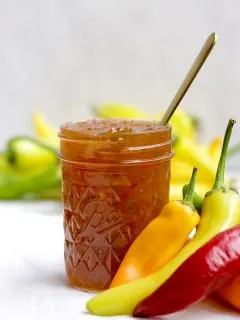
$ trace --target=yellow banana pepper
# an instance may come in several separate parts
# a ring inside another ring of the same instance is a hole
[[[129,118],[150,119],[154,119],[158,120],[162,118],[164,111],[155,115],[151,115],[143,112],[134,106],[117,103],[105,103],[97,107],[93,107],[93,111],[96,116],[106,118]],[[184,137],[188,137],[190,139],[196,139],[196,128],[193,119],[184,110],[178,109],[174,114],[171,120],[170,119],[170,124],[172,124],[175,135],[180,136],[184,133]]]
[[[197,170],[198,169],[194,168],[188,190],[182,201],[171,201],[165,205],[160,214],[148,224],[148,225],[136,239],[130,247],[123,260],[115,276],[110,285],[110,287],[118,286],[144,277],[156,271],[174,257],[183,247],[186,243],[190,234],[199,222],[200,217],[193,204],[194,189]]]

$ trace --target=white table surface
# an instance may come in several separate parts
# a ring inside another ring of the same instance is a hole
[[[1,223],[0,240],[0,248],[1,252],[0,265],[0,320],[59,320],[104,319],[98,317],[89,315],[85,309],[85,303],[92,295],[71,288],[66,282],[63,258],[63,233],[61,209],[61,205],[57,203],[46,202],[38,203],[0,202],[0,219]],[[238,319],[240,315],[229,311],[211,303],[204,303],[186,311],[164,318],[173,320],[182,319],[186,320],[209,319],[217,320]],[[114,319],[125,319],[129,317],[114,317]]]

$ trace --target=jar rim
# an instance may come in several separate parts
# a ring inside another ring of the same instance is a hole
[[[85,139],[100,139],[102,140],[109,139],[109,137],[116,138],[129,136],[144,135],[163,132],[171,129],[171,124],[164,125],[160,124],[160,120],[144,119],[120,118],[96,118],[85,120],[70,121],[63,123],[60,127],[60,131],[58,135],[61,138],[72,140]]]
[[[79,162],[110,163],[121,163],[150,161],[155,160],[165,159],[172,156],[172,144],[171,125],[163,126],[156,120],[119,119],[96,119],[98,120],[68,122],[62,125],[59,133],[60,141],[60,158]],[[96,125],[92,130],[88,130],[89,124],[92,126]],[[71,129],[79,129],[74,131]]]

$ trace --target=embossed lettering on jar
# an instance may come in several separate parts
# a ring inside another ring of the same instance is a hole
[[[170,162],[172,154],[171,126],[160,126],[159,122],[155,121],[125,120],[120,119],[104,120],[100,119],[78,122],[70,122],[61,126],[60,135],[60,153],[62,161],[64,216],[65,246],[65,261],[67,276],[70,284],[83,290],[96,291],[106,289],[110,283],[130,245],[148,223],[159,214],[163,206],[167,203],[169,195],[170,169]]]

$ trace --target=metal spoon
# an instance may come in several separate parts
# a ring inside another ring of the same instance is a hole
[[[213,48],[216,43],[217,39],[217,35],[213,32],[207,39],[202,48],[191,67],[182,83],[163,116],[160,123],[165,126],[169,121],[183,98],[200,70]]]

